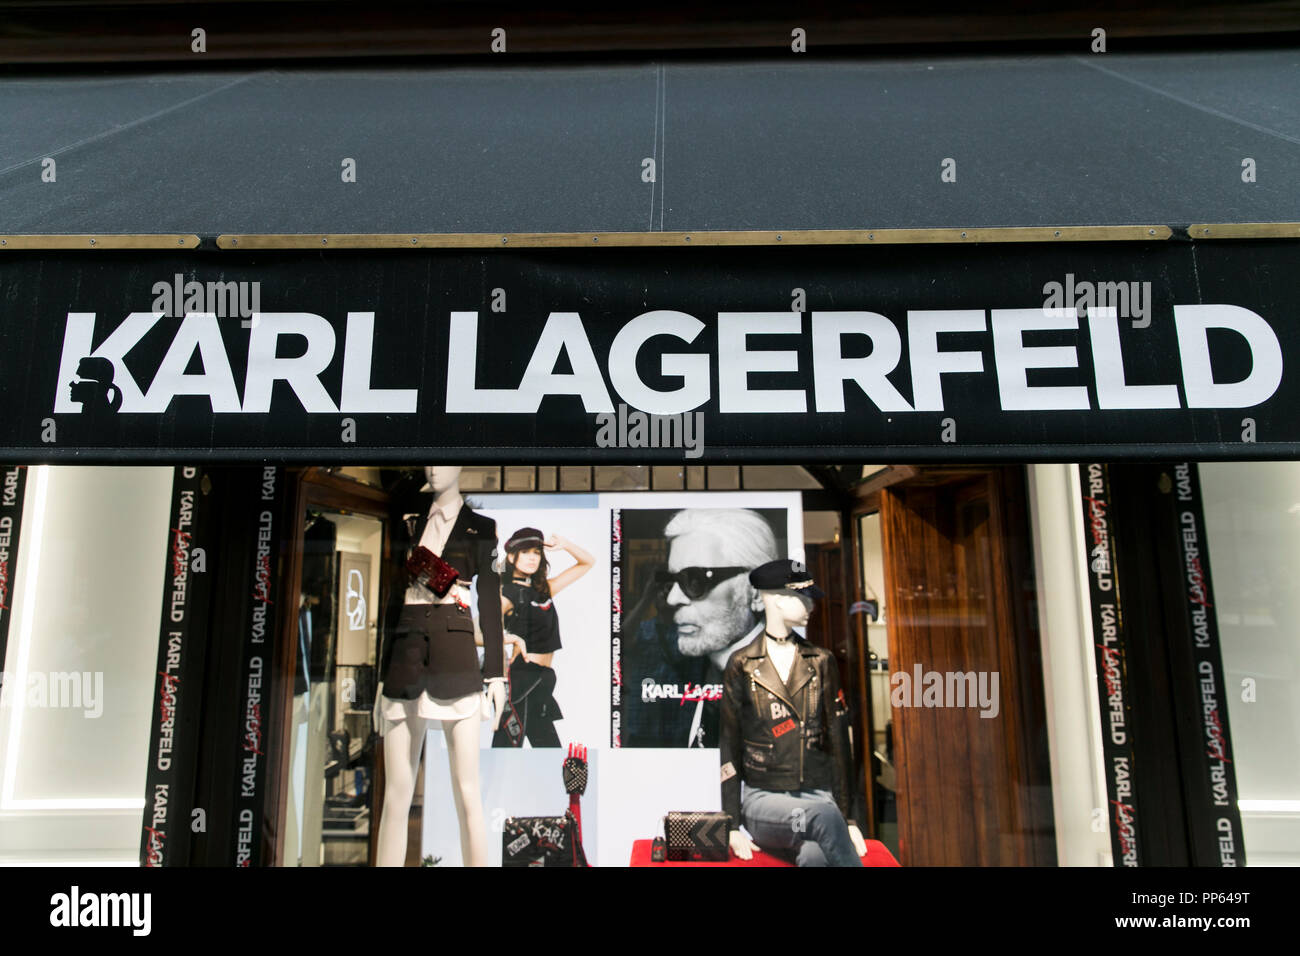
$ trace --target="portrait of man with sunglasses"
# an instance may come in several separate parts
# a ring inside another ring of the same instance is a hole
[[[623,676],[627,687],[626,716],[623,733],[627,746],[715,747],[719,744],[720,692],[722,674],[730,655],[753,639],[763,625],[763,602],[748,580],[749,570],[782,556],[769,520],[754,510],[689,508],[674,513],[663,528],[668,547],[666,564],[656,570],[651,590],[656,615],[639,623]]]

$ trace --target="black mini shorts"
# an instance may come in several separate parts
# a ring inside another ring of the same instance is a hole
[[[480,692],[483,680],[474,639],[473,619],[470,610],[457,604],[408,604],[403,607],[383,663],[383,695],[391,699],[416,700],[426,689],[432,698],[453,699]]]

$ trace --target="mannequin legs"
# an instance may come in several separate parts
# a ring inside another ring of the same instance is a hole
[[[743,798],[741,815],[743,824],[760,848],[784,856],[793,856],[797,866],[863,866],[853,846],[846,823],[830,793],[823,790],[780,792],[747,790]]]
[[[428,721],[418,718],[396,722],[383,738],[385,779],[383,810],[380,821],[375,866],[403,866],[405,862],[409,830],[409,816],[422,749],[426,734]]]
[[[411,718],[395,723],[383,739],[385,767],[385,795],[377,842],[376,866],[404,866],[408,841],[408,820],[423,746],[431,721],[419,718]],[[461,835],[462,858],[466,866],[487,866],[487,837],[479,783],[479,719],[476,713],[470,717],[454,721],[441,721],[448,749],[452,787]]]
[[[462,858],[465,866],[487,866],[487,837],[479,785],[479,719],[476,715],[455,721],[442,721],[449,756],[452,788],[460,827]]]

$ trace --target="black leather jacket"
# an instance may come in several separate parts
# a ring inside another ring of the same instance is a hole
[[[733,828],[740,826],[741,781],[754,788],[771,791],[829,789],[846,820],[852,822],[849,785],[851,765],[845,722],[848,717],[841,698],[837,665],[831,653],[795,636],[797,651],[787,684],[782,681],[766,652],[766,635],[762,632],[748,646],[733,653],[725,670],[721,722],[721,782],[723,811],[731,815]]]

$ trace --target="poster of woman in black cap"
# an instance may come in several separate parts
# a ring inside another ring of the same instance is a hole
[[[555,595],[590,571],[596,559],[579,546],[556,533],[547,538],[538,528],[526,527],[515,531],[505,543],[501,570],[503,614],[507,640],[515,645],[509,669],[509,703],[505,717],[493,737],[493,747],[521,747],[526,738],[534,748],[562,746],[554,723],[563,716],[553,694],[557,679],[552,664],[555,652],[562,648],[559,619],[554,603]],[[546,551],[565,550],[576,563],[551,578]]]

